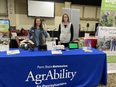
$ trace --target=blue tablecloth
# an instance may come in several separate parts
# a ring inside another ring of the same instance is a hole
[[[59,54],[55,55],[51,54],[51,51],[37,51],[37,49],[36,48],[34,52],[28,51],[30,50],[25,51],[21,49],[18,50],[20,50],[20,54],[12,55],[6,55],[6,52],[1,52],[0,55],[0,87],[91,87],[99,85],[97,84],[102,84],[106,85],[107,83],[107,65],[106,54],[102,52],[95,49],[92,49],[93,52],[85,52],[81,49],[67,51],[63,51],[63,54]]]

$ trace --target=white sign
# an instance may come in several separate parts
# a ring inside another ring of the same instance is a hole
[[[57,41],[46,41],[47,46],[47,50],[55,50],[56,42]]]
[[[9,51],[9,38],[0,38],[0,52],[5,51]]]
[[[98,36],[99,38],[103,38],[105,36],[107,38],[112,37],[116,37],[116,27],[99,27],[98,32]]]

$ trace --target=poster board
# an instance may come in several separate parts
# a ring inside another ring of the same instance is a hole
[[[98,49],[102,50],[106,50],[115,51],[116,41],[116,27],[99,27],[98,30],[98,42],[97,46],[98,44]]]
[[[6,19],[0,19],[0,52],[3,51],[8,51],[9,49],[9,41],[10,41],[9,37],[9,33],[10,21]]]
[[[98,37],[101,38],[105,36],[106,38],[115,37],[116,37],[116,27],[99,27],[98,33]]]
[[[97,48],[103,51],[115,51],[116,43],[116,9],[115,11],[116,7],[116,1],[114,0],[102,0],[101,9],[101,14],[99,23],[98,34]]]

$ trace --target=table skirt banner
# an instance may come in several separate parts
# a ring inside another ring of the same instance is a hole
[[[33,52],[28,51],[20,50],[21,53],[16,55],[11,55],[7,56],[5,52],[1,53],[0,54],[1,55],[0,60],[0,87],[91,87],[99,85],[97,84],[102,84],[106,85],[107,83],[107,69],[106,54],[102,52],[95,49],[92,49],[93,52],[91,53],[87,53],[82,50],[83,49],[77,49],[79,50],[75,50],[63,51],[63,54],[56,55],[52,55],[51,52],[52,51],[45,51],[39,52],[36,50]]]

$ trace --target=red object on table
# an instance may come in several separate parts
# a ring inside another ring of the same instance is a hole
[[[97,42],[97,38],[84,38],[84,41],[87,42],[88,42],[89,39],[91,42],[91,47],[96,48]],[[87,45],[89,43],[84,44]]]

